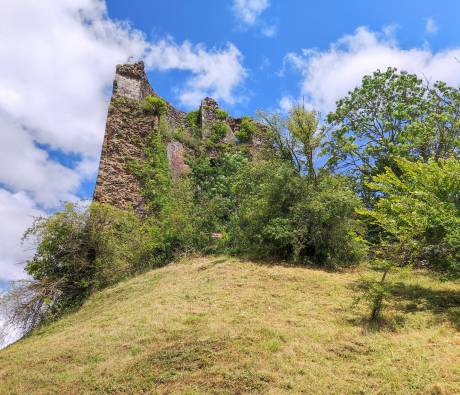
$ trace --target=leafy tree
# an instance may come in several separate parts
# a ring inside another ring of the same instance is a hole
[[[345,98],[338,100],[336,110],[327,116],[331,131],[330,140],[327,145],[325,151],[329,156],[329,165],[343,169],[363,180],[369,180],[372,175],[379,174],[388,166],[396,171],[395,157],[406,156],[407,152],[405,128],[413,122],[420,118],[423,113],[426,100],[426,90],[421,81],[416,75],[400,72],[393,68],[389,68],[383,72],[379,70],[370,75],[363,78],[361,85],[353,90]]]
[[[412,158],[419,159],[426,162],[430,159],[436,160],[459,156],[460,138],[460,90],[450,87],[443,82],[436,82],[432,88],[428,89],[424,116],[407,126],[405,143]]]
[[[282,161],[289,162],[293,164],[297,172],[300,174],[302,170],[302,163],[301,152],[299,152],[299,143],[296,137],[289,132],[288,125],[288,119],[278,114],[274,114],[261,111],[256,112],[261,125],[260,136],[263,143],[263,156],[268,159],[278,159]]]
[[[402,265],[412,265],[439,270],[452,275],[460,275],[460,161],[452,158],[446,160],[422,162],[411,162],[405,159],[396,159],[401,174],[397,175],[389,168],[383,173],[374,177],[372,182],[368,183],[368,187],[381,195],[378,200],[375,209],[362,211],[367,215],[383,230],[381,245],[392,262]]]
[[[371,218],[374,224],[382,229],[379,240],[375,243],[374,250],[375,259],[374,266],[383,273],[379,281],[372,280],[364,281],[365,297],[372,306],[371,320],[378,319],[382,308],[384,299],[389,293],[388,277],[390,272],[400,267],[418,267],[439,271],[450,277],[460,277],[460,161],[453,158],[436,161],[432,159],[425,163],[420,161],[414,162],[402,158],[396,160],[399,171],[398,175],[388,167],[384,173],[374,176],[368,187],[379,195],[376,205],[373,209],[361,210],[361,213]]]
[[[234,193],[232,189],[232,180],[234,176],[238,171],[247,161],[247,157],[243,154],[239,152],[229,152],[225,151],[220,155],[212,159],[206,154],[201,155],[191,163],[192,167],[191,177],[193,182],[195,193],[195,201],[196,209],[204,220],[203,224],[209,236],[212,232],[225,231],[229,218],[235,207]]]
[[[306,170],[310,181],[316,181],[316,176],[314,163],[314,159],[319,148],[321,148],[324,136],[322,131],[318,129],[319,121],[319,114],[314,111],[308,111],[302,106],[297,105],[292,108],[288,121],[288,130],[294,138],[300,142],[303,156],[306,163]]]
[[[397,175],[398,171],[397,158],[401,157],[413,160],[427,161],[431,158],[436,160],[459,155],[460,119],[460,91],[438,81],[432,88],[423,84],[417,76],[403,71],[399,72],[392,67],[383,72],[379,70],[363,78],[362,83],[344,98],[338,101],[336,110],[328,115],[327,119],[331,130],[330,139],[323,152],[328,154],[331,167],[347,171],[356,176],[367,203],[371,202],[375,196],[366,188],[365,183],[374,176],[383,172],[389,166]]]

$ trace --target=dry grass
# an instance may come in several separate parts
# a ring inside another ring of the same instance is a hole
[[[458,284],[442,283],[421,273],[410,279],[403,279],[394,287],[395,303],[385,311],[386,324],[379,330],[366,327],[362,320],[366,306],[352,306],[359,272],[333,273],[303,268],[263,265],[222,257],[185,260],[135,278],[92,296],[80,310],[41,330],[0,352],[0,393],[11,394],[147,393],[224,394],[254,393],[361,394],[460,394],[460,292]]]

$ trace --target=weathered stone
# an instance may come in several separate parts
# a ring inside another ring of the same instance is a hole
[[[155,94],[149,83],[144,71],[144,64],[142,61],[137,63],[131,64],[117,65],[116,70],[115,79],[113,85],[113,96],[119,95],[134,100],[141,100],[150,95]]]
[[[145,214],[145,207],[141,192],[139,181],[130,168],[130,163],[145,160],[145,149],[150,133],[159,129],[158,120],[155,116],[147,114],[142,108],[141,101],[150,95],[156,95],[149,83],[142,62],[131,64],[117,65],[111,101],[109,107],[98,175],[93,200],[113,205],[120,208],[133,208],[140,215]],[[178,110],[168,103],[168,107],[164,117],[170,141],[166,145],[167,155],[173,180],[177,180],[182,175],[190,170],[186,163],[188,149],[182,143],[171,138],[174,130],[181,129],[187,131],[186,113]],[[215,122],[225,122],[228,126],[228,132],[224,140],[228,143],[236,143],[234,132],[238,130],[241,120],[228,117],[224,121],[218,118],[218,103],[213,99],[208,97],[201,102],[201,125],[203,138],[208,137]],[[219,154],[211,151],[207,153],[212,157]]]
[[[185,173],[189,170],[189,166],[185,162],[185,158],[186,154],[185,152],[185,148],[181,142],[177,141],[171,141],[167,143],[167,154],[172,176],[174,181],[178,179],[181,175]]]

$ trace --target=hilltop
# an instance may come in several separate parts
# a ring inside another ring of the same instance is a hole
[[[407,279],[401,278],[395,293],[395,303],[387,311],[388,323],[376,331],[362,323],[367,310],[359,305],[353,308],[356,281],[363,275],[361,269],[336,273],[298,267],[262,264],[219,256],[188,259],[148,272],[92,295],[78,311],[32,333],[24,339],[0,352],[0,393],[11,394],[18,393],[249,393],[441,393],[460,393],[460,344],[456,284],[438,282],[429,274],[418,272]]]

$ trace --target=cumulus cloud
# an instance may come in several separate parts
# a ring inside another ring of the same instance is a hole
[[[20,236],[31,222],[33,215],[43,214],[42,208],[53,208],[62,200],[76,200],[76,195],[82,181],[87,177],[94,176],[103,135],[107,101],[106,90],[113,77],[114,65],[127,60],[129,56],[142,57],[148,46],[141,33],[132,29],[128,25],[112,21],[106,17],[105,3],[98,0],[50,0],[45,4],[31,0],[25,0],[20,3],[10,2],[3,3],[0,18],[0,59],[0,159],[0,217],[2,225],[0,232],[0,279],[13,279],[24,275],[20,262],[24,262],[23,248],[20,244]],[[51,157],[49,151],[57,152],[62,158],[70,154],[76,159],[70,168]]]
[[[207,50],[202,46],[186,42],[180,45],[169,39],[152,42],[146,39],[145,35],[125,22],[110,20],[104,0],[49,0],[45,3],[33,0],[4,2],[0,15],[0,137],[0,219],[2,226],[0,233],[0,279],[11,279],[24,276],[21,265],[15,263],[26,260],[19,242],[22,233],[31,222],[33,216],[57,208],[62,200],[76,200],[83,181],[95,178],[104,129],[108,98],[116,64],[125,62],[129,59],[145,59],[149,67],[161,70],[179,69],[189,72],[192,76],[178,89],[180,101],[195,105],[201,97],[210,94],[231,104],[237,100],[236,89],[245,77],[241,54],[235,46],[229,43],[225,48]]]
[[[173,69],[190,71],[192,75],[179,90],[179,99],[185,106],[195,106],[199,104],[200,100],[206,96],[211,96],[218,100],[220,99],[230,104],[234,103],[240,99],[235,93],[235,89],[240,86],[247,74],[242,64],[242,54],[233,44],[228,43],[226,47],[220,50],[216,49],[207,50],[202,44],[194,45],[187,41],[178,46],[170,37],[152,44],[146,57],[146,63],[148,67],[164,71]]]
[[[236,15],[244,24],[249,25],[253,25],[262,12],[269,7],[270,3],[269,0],[233,0],[233,9]]]
[[[279,107],[282,113],[286,113],[290,111],[295,104],[295,99],[292,97],[288,95],[284,96],[279,100]]]
[[[436,23],[433,18],[429,18],[426,20],[425,27],[425,33],[429,34],[433,34],[437,32],[438,31],[438,27]]]
[[[261,35],[270,38],[275,37],[278,30],[277,24],[273,22],[268,23],[259,19],[260,15],[270,6],[270,0],[233,0],[233,11],[241,26],[244,30],[249,27],[257,27]]]
[[[20,243],[21,238],[24,232],[32,223],[35,217],[44,216],[44,212],[36,208],[35,202],[31,199],[23,192],[19,192],[13,193],[4,189],[0,188],[0,217],[2,221],[2,225],[0,228],[0,278],[3,280],[16,280],[24,277],[23,264],[33,253],[33,246]]]
[[[455,48],[434,52],[425,48],[401,48],[392,33],[386,30],[382,33],[372,31],[364,27],[360,27],[352,34],[343,36],[324,51],[305,49],[299,53],[288,53],[285,58],[285,65],[291,65],[301,74],[300,91],[299,96],[304,96],[310,106],[324,113],[333,110],[338,99],[344,96],[355,87],[359,85],[363,76],[371,73],[377,69],[385,69],[390,66],[416,74],[431,81],[442,80],[453,86],[458,86],[460,82],[460,66],[455,58],[460,58],[460,48]]]

